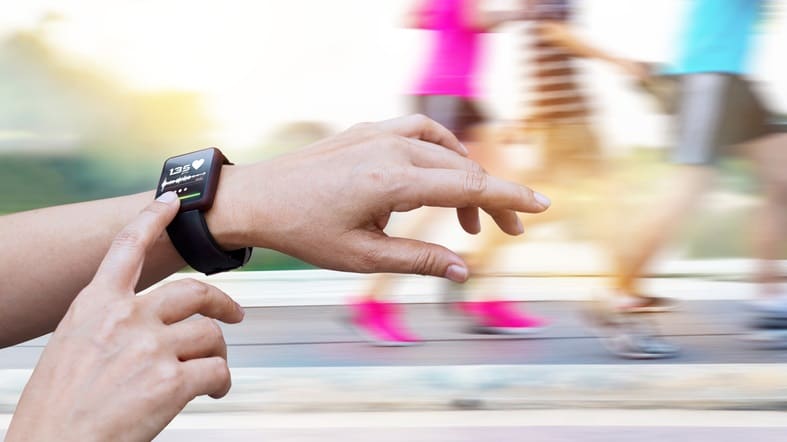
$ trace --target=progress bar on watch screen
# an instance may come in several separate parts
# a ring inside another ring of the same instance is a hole
[[[179,196],[179,200],[183,200],[200,196],[202,194],[199,192],[195,193],[193,193]]]

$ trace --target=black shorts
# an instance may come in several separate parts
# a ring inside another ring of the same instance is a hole
[[[415,112],[425,115],[444,126],[455,134],[460,140],[469,141],[470,136],[469,129],[486,121],[475,102],[463,97],[445,95],[413,95]]]

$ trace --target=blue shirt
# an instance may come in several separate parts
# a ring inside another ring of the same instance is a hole
[[[684,31],[676,63],[667,73],[674,74],[682,74],[716,72],[738,74],[746,73],[749,56],[755,27],[765,0],[694,0],[689,15],[686,29]]]

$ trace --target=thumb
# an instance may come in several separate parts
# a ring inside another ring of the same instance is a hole
[[[360,254],[369,260],[363,267],[372,272],[419,274],[443,277],[455,282],[465,282],[468,278],[469,273],[466,263],[454,252],[440,245],[416,240],[373,235],[364,241],[359,241],[359,245],[365,249]]]

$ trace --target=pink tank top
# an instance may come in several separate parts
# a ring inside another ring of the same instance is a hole
[[[424,68],[413,90],[413,95],[448,95],[472,98],[477,97],[477,71],[482,48],[481,41],[482,33],[471,26],[463,16],[463,0],[429,0],[421,13],[424,17],[424,28],[428,29],[432,35],[431,47]]]

